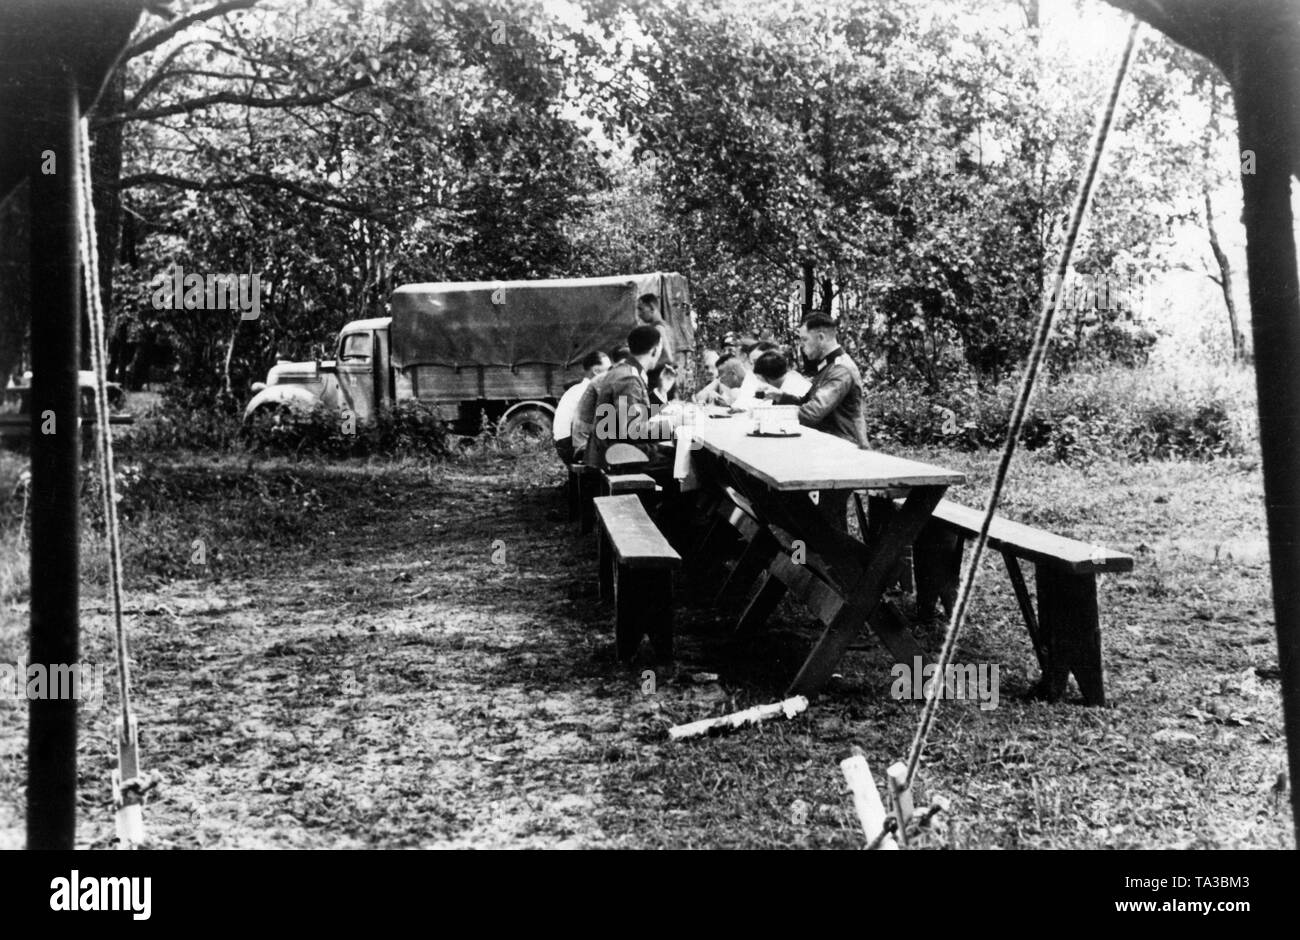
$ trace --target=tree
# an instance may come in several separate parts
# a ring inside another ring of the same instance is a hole
[[[350,318],[381,313],[394,283],[422,280],[540,276],[555,272],[569,252],[561,229],[585,208],[588,193],[603,180],[592,143],[565,112],[568,61],[556,45],[553,21],[537,6],[336,0],[312,7],[266,2],[243,12],[225,11],[147,48],[128,64],[126,109],[104,119],[125,126],[126,161],[119,189],[127,195],[134,267],[118,269],[124,292],[116,322],[127,333],[172,335],[186,382],[235,389],[279,355],[304,355]],[[259,272],[271,291],[259,322],[242,325],[232,318],[150,308],[146,282],[172,262],[196,271]]]

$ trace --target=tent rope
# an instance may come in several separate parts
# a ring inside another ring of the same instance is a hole
[[[120,694],[120,726],[118,730],[118,769],[114,780],[115,800],[118,805],[118,833],[123,843],[142,840],[143,830],[138,808],[144,789],[137,754],[137,734],[131,706],[131,685],[128,640],[123,617],[123,572],[106,373],[107,356],[105,320],[100,291],[97,244],[93,202],[88,118],[80,121],[78,154],[80,247],[84,287],[89,315],[89,344],[95,380],[94,395],[96,423],[96,460],[104,512],[105,533],[109,557],[109,577],[112,605],[114,643]]]
[[[92,196],[88,119],[82,118],[79,139],[79,163],[82,239],[82,268],[89,314],[91,361],[95,374],[96,452],[104,506],[107,545],[109,553],[115,648],[121,691],[121,718],[130,727],[130,679],[127,636],[124,628],[122,591],[123,573],[116,503],[115,477],[113,471],[113,454],[107,397],[105,327],[99,283],[97,243]]]
[[[1137,44],[1140,22],[1135,19],[1132,23],[1111,89],[1094,136],[1089,163],[1075,200],[1065,241],[1056,269],[1052,293],[1043,299],[1037,330],[1014,408],[989,499],[974,548],[964,567],[958,595],[935,670],[938,681],[931,683],[907,761],[905,787],[912,784],[937,712],[944,676],[954,654],[956,643],[964,622],[981,559],[987,544],[990,527],[998,505],[1040,371],[1050,344],[1051,332],[1063,298],[1062,285],[1070,267],[1078,236],[1084,220],[1125,77]]]

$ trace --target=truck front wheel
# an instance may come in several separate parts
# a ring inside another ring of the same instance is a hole
[[[502,436],[518,435],[530,440],[548,440],[552,434],[552,414],[542,407],[525,407],[516,409],[502,418],[500,425],[500,432]]]

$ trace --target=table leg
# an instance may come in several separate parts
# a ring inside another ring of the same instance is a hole
[[[946,486],[913,487],[902,508],[882,525],[874,545],[869,545],[863,562],[861,545],[846,535],[849,545],[845,545],[833,534],[809,528],[796,501],[787,501],[776,511],[789,513],[793,530],[805,534],[811,545],[840,574],[845,606],[825,630],[791,685],[788,694],[809,694],[821,688],[828,680],[860,629],[878,615],[884,591],[906,547],[911,544],[943,495]],[[894,649],[895,655],[907,653],[907,647],[918,649],[905,628],[880,630],[877,624],[872,624],[883,641]],[[911,643],[903,641],[904,634]]]
[[[775,492],[707,456],[701,462],[704,477],[716,486],[733,485],[751,504],[762,528],[749,543],[744,556],[733,570],[724,594],[752,584],[749,603],[738,626],[741,634],[760,628],[784,591],[766,569],[781,555],[780,545],[767,529],[774,525],[796,535],[804,542],[810,565],[816,556],[818,573],[844,601],[801,670],[791,690],[811,690],[823,685],[863,625],[873,631],[898,662],[911,665],[916,657],[929,660],[912,635],[906,619],[893,607],[881,604],[882,595],[897,572],[900,560],[942,497],[947,486],[913,487],[903,508],[883,515],[879,526],[873,525],[872,544],[866,546],[841,528],[828,525],[825,510],[809,500],[804,492]],[[849,494],[840,492],[841,502],[846,502]]]
[[[787,592],[788,587],[769,570],[763,572],[757,587],[751,596],[745,609],[735,627],[735,632],[739,635],[748,635],[760,632]]]
[[[720,589],[715,599],[715,605],[720,607],[727,606],[748,596],[753,584],[762,576],[780,549],[774,538],[764,529],[760,529],[747,544]]]

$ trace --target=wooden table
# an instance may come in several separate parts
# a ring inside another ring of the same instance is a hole
[[[965,482],[963,474],[940,467],[860,449],[846,441],[806,427],[797,438],[751,437],[751,420],[742,416],[728,419],[702,419],[694,425],[693,467],[702,486],[719,490],[730,485],[749,502],[757,520],[769,534],[764,551],[778,567],[784,551],[779,546],[795,537],[805,545],[807,566],[816,577],[806,579],[806,590],[798,589],[799,579],[785,578],[780,589],[764,600],[768,573],[751,603],[774,605],[787,588],[808,602],[828,586],[841,602],[824,609],[824,631],[790,686],[789,694],[810,694],[825,684],[861,628],[868,625],[900,662],[911,664],[913,655],[924,655],[905,625],[882,609],[882,598],[903,556],[950,485]],[[873,523],[869,545],[830,525],[808,494],[888,489],[907,493],[902,508],[888,513],[878,526]]]

